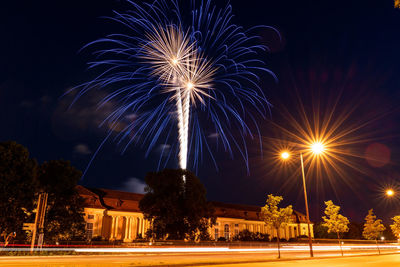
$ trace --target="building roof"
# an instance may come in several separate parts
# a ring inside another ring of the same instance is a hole
[[[112,211],[141,212],[139,208],[139,201],[143,198],[144,194],[133,193],[108,189],[99,189],[89,188],[78,185],[77,188],[78,193],[84,198],[86,207],[106,209]],[[252,205],[235,204],[212,201],[212,203],[215,208],[215,215],[218,217],[233,218],[257,221],[262,221],[261,215],[261,207]],[[302,222],[306,222],[306,216],[298,211],[293,211],[293,221],[297,223]]]

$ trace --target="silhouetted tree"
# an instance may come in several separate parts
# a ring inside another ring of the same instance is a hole
[[[47,192],[48,194],[47,212],[45,218],[45,225],[44,234],[45,240],[51,240],[55,241],[62,240],[74,240],[83,239],[85,235],[85,223],[83,215],[83,199],[80,197],[75,188],[82,175],[81,172],[72,166],[69,161],[61,160],[53,160],[48,162],[44,162],[39,168],[38,180],[39,184],[38,191]]]
[[[328,233],[328,229],[322,224],[324,224],[323,222],[319,222],[315,224],[313,229],[314,233],[314,237],[316,238],[327,239],[336,239],[337,237],[335,233]]]
[[[345,233],[344,234],[343,238],[348,239],[363,239],[362,233],[363,231],[363,224],[356,222],[350,222],[348,225],[349,231]]]
[[[145,189],[146,194],[139,203],[139,207],[144,214],[146,219],[152,221],[152,228],[148,233],[150,236],[154,234],[155,238],[160,239],[164,238],[180,240],[187,238],[192,239],[206,234],[209,227],[215,224],[214,208],[206,199],[206,190],[198,178],[190,171],[178,169],[166,169],[159,172],[151,172],[146,175],[145,180],[147,185]],[[186,183],[183,182],[182,176],[186,177]]]
[[[26,239],[26,233],[22,229],[23,223],[32,221],[35,195],[37,180],[36,181],[37,168],[37,164],[35,160],[30,158],[28,150],[23,146],[12,141],[0,142],[0,209],[1,213],[0,220],[0,231],[8,236],[11,233],[16,232],[16,239]]]

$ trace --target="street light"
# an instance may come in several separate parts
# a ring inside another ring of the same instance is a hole
[[[308,234],[310,251],[310,257],[314,257],[313,252],[312,241],[310,223],[309,215],[308,200],[306,187],[304,166],[303,155],[302,151],[301,153],[300,151],[300,159],[301,163],[302,175],[304,194],[304,198],[306,210],[306,214],[308,230]],[[315,142],[310,145],[310,149],[314,155],[318,155],[323,153],[325,149],[324,143],[320,142]],[[290,156],[290,154],[286,151],[285,151],[281,153],[281,157],[283,160],[287,160]]]
[[[281,153],[281,158],[285,160],[289,158],[290,156],[290,154],[286,151],[285,151]]]
[[[395,193],[393,189],[387,189],[385,192],[386,196],[391,197],[393,197]]]
[[[316,155],[323,153],[325,148],[324,149],[324,145],[320,142],[313,142],[315,143],[311,144],[311,151]]]

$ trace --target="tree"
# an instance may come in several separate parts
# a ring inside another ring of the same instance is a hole
[[[390,225],[390,227],[394,235],[397,239],[400,239],[400,216],[396,216],[391,219],[394,221],[392,225]]]
[[[285,208],[278,208],[279,203],[283,200],[283,196],[275,196],[271,194],[267,197],[266,205],[262,208],[261,213],[265,223],[269,226],[273,227],[277,231],[278,253],[278,258],[280,258],[280,228],[290,222],[291,222],[293,210],[291,204]]]
[[[343,237],[345,239],[363,239],[362,233],[363,231],[363,225],[362,223],[354,222],[350,222],[348,226],[349,230],[349,231],[344,234]]]
[[[39,182],[38,191],[49,193],[48,194],[47,212],[45,216],[44,239],[53,241],[77,239],[83,239],[85,235],[85,221],[83,215],[83,199],[80,197],[75,188],[82,175],[80,171],[71,166],[70,161],[60,160],[53,160],[48,162],[44,162],[39,168],[38,180]]]
[[[346,217],[340,214],[339,215],[340,207],[340,206],[335,206],[331,200],[325,202],[326,207],[324,212],[326,216],[323,216],[324,223],[322,225],[328,228],[328,233],[336,233],[341,251],[342,256],[343,256],[343,252],[340,239],[340,233],[344,233],[348,231],[349,229],[348,227],[349,221]]]
[[[11,233],[16,232],[16,238],[22,240],[26,238],[26,233],[22,229],[23,223],[34,221],[32,211],[34,207],[35,190],[37,181],[36,177],[37,171],[37,164],[35,160],[30,158],[28,150],[23,146],[12,141],[0,142],[0,210],[2,215],[0,217],[0,231],[7,236]]]
[[[179,240],[186,239],[195,239],[201,236],[207,236],[207,232],[209,227],[215,224],[216,220],[214,213],[214,209],[211,203],[207,202],[206,197],[206,190],[197,177],[189,171],[180,169],[166,169],[159,172],[151,172],[146,175],[145,180],[147,185],[145,189],[146,194],[139,203],[140,210],[144,213],[145,218],[152,221],[152,228],[147,234],[158,239],[162,239],[166,238]],[[186,176],[186,183],[183,182],[182,176]]]
[[[373,209],[369,209],[367,216],[365,217],[365,221],[363,233],[363,237],[369,240],[375,240],[377,246],[378,252],[380,255],[380,251],[377,240],[379,236],[385,229],[384,225],[382,224],[382,220],[378,219],[376,219],[376,217],[373,213]]]

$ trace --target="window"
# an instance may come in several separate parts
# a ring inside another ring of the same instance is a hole
[[[239,227],[239,224],[235,224],[235,227]]]
[[[94,215],[90,214],[89,216],[88,214],[88,219],[91,220],[89,219],[94,219]]]
[[[226,240],[229,240],[229,225],[227,224],[225,224],[224,229],[224,236]]]
[[[93,235],[93,223],[87,223],[86,226],[86,231],[87,239],[91,239]]]
[[[239,233],[239,230],[237,229],[235,229],[235,235],[236,237]]]
[[[218,240],[219,236],[219,229],[217,228],[215,228],[215,240]]]

